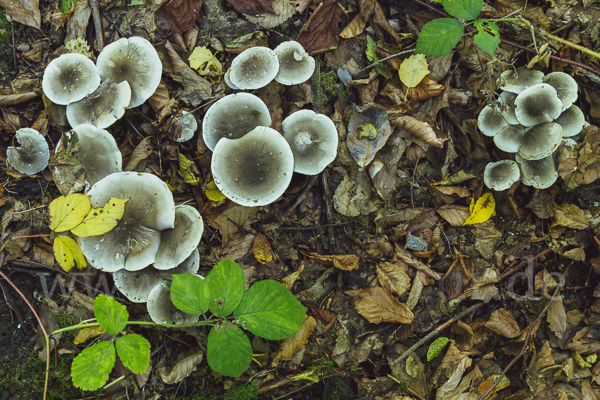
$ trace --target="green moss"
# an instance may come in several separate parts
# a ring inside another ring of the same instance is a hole
[[[7,20],[5,12],[0,10],[0,50],[6,45],[10,43],[12,38],[11,29],[11,23]]]
[[[339,99],[348,95],[348,90],[344,88],[344,87],[339,80],[336,71],[330,71],[320,75],[318,78],[318,84],[322,90],[323,94],[328,101],[335,101]]]

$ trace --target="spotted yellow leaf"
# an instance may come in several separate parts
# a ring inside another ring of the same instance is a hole
[[[199,180],[192,171],[191,168],[196,166],[192,160],[187,159],[184,155],[180,153],[178,157],[180,167],[180,171],[184,179],[184,182],[189,184],[193,186],[198,186],[200,182]]]
[[[224,200],[226,196],[222,194],[216,185],[217,184],[213,181],[209,182],[206,187],[205,193],[208,199],[212,201],[217,202]]]
[[[273,261],[273,255],[271,246],[268,240],[265,235],[259,233],[255,238],[253,244],[252,250],[255,256],[256,260],[262,264]]]
[[[90,327],[81,329],[75,338],[73,343],[76,345],[84,343],[91,339],[96,337],[104,333],[105,329],[100,326]]]
[[[198,71],[199,75],[207,77],[216,83],[221,75],[223,74],[221,62],[216,57],[210,50],[203,46],[201,47],[196,47],[189,57],[190,66]]]
[[[90,211],[81,224],[70,231],[77,236],[82,237],[101,235],[108,232],[114,228],[122,217],[123,216],[125,204],[129,199],[121,199],[113,197],[102,207],[90,210]]]
[[[467,225],[479,223],[487,221],[495,212],[495,201],[491,193],[487,193],[482,196],[475,202],[471,200],[470,210],[471,214],[464,223],[463,225]]]
[[[51,219],[50,229],[56,232],[64,232],[72,229],[81,223],[89,212],[91,208],[89,196],[82,194],[68,194],[70,195],[58,197],[50,203],[48,208]]]
[[[414,54],[403,61],[399,69],[399,76],[401,81],[409,88],[415,87],[422,81],[424,77],[430,73],[425,55],[421,54]]]
[[[86,267],[87,263],[85,258],[78,245],[72,238],[62,235],[55,238],[53,246],[55,257],[59,264],[65,271],[69,272],[73,266],[77,266],[78,269],[82,269]]]

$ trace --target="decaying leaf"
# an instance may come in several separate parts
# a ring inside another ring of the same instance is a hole
[[[167,27],[175,30],[180,33],[183,33],[192,28],[201,11],[202,5],[202,0],[171,0],[162,3],[160,7],[156,12],[157,16],[166,23]]]
[[[422,54],[413,54],[402,62],[399,71],[400,80],[409,88],[414,88],[430,73],[426,57]]]
[[[39,7],[39,0],[0,0],[0,4],[6,13],[16,21],[20,23],[37,29],[41,29],[41,15]]]
[[[146,160],[149,157],[153,150],[152,143],[152,137],[148,136],[141,141],[135,148],[132,153],[127,164],[123,170],[124,171],[134,171],[142,161]]]
[[[294,272],[281,279],[281,283],[289,290],[292,290],[293,284],[297,281],[304,270],[304,263],[301,263],[300,267]]]
[[[553,300],[546,317],[550,328],[557,336],[557,337],[562,338],[563,335],[567,328],[567,317],[563,303],[562,295]]]
[[[267,12],[268,13],[273,13],[274,11],[271,3],[274,0],[227,0],[228,3],[238,12],[249,15],[255,15]]]
[[[82,237],[101,235],[108,232],[114,228],[123,216],[125,205],[129,199],[120,199],[112,196],[103,207],[91,209],[81,224],[72,229],[71,232],[77,236]]]
[[[203,358],[203,352],[199,349],[194,349],[191,355],[188,355],[175,363],[171,368],[164,367],[159,367],[158,371],[162,380],[166,384],[172,384],[180,382],[187,377],[194,371],[196,370],[196,366],[199,365]]]
[[[440,216],[452,225],[456,227],[463,226],[471,214],[469,208],[469,207],[450,204],[449,205],[445,205],[439,208],[437,212]]]
[[[488,389],[494,385],[500,378],[500,374],[493,374],[480,384],[478,388],[478,392],[481,397],[486,393]],[[505,388],[510,386],[510,382],[509,378],[504,375],[501,380],[496,386],[489,396]]]
[[[204,46],[200,46],[195,48],[189,57],[190,67],[197,70],[201,76],[209,77],[215,84],[221,75],[223,75],[223,71],[221,63],[211,51]]]
[[[95,326],[97,327],[93,327],[85,328],[81,329],[75,338],[73,342],[76,345],[84,343],[91,339],[92,339],[104,333],[105,329],[100,326]]]
[[[558,205],[559,204],[554,203],[555,222],[559,225],[568,227],[569,228],[581,230],[589,228],[589,221],[584,212],[584,211],[575,205],[566,203]]]
[[[518,337],[521,331],[516,321],[512,315],[507,311],[503,308],[493,311],[489,320],[484,324],[487,328],[500,335],[509,338],[513,338]]]
[[[210,182],[209,182],[206,187],[205,194],[209,200],[216,202],[222,201],[222,200],[226,199],[226,196],[222,194],[222,193],[218,188],[214,180]]]
[[[486,222],[475,224],[472,232],[475,239],[475,247],[485,259],[492,259],[496,247],[502,239],[503,233],[499,231],[491,221],[486,221]]]
[[[411,281],[407,274],[401,269],[400,265],[392,263],[382,263],[377,265],[376,270],[379,281],[381,285],[392,293],[398,296],[404,295],[410,287]]]
[[[417,138],[430,145],[437,147],[442,148],[445,139],[438,138],[432,128],[428,123],[420,121],[413,117],[409,116],[402,116],[391,121],[391,124],[405,130]]]
[[[337,27],[340,21],[343,12],[337,0],[323,0],[302,28],[295,40],[300,43],[306,51],[312,55],[329,50],[333,47],[337,46]]]
[[[359,265],[359,257],[355,255],[321,255],[317,253],[309,253],[301,251],[304,255],[321,263],[327,265],[332,265],[337,268],[346,271],[352,271],[358,269]]]
[[[56,237],[54,241],[54,251],[55,257],[61,267],[68,272],[75,266],[79,269],[84,269],[87,265],[86,260],[77,243],[72,238],[62,235]]]
[[[290,338],[285,339],[281,341],[279,350],[274,355],[272,363],[273,368],[281,361],[290,360],[299,351],[304,347],[317,325],[316,320],[311,316],[306,316],[301,328],[296,334]]]
[[[254,254],[257,261],[263,264],[273,261],[273,254],[271,246],[269,241],[266,236],[261,233],[259,233],[254,240],[252,250]]]
[[[371,323],[389,322],[394,323],[409,324],[413,321],[414,317],[413,313],[409,310],[407,306],[396,299],[387,289],[380,287],[373,287],[369,288],[348,291],[344,292],[355,299],[355,307],[357,311]]]
[[[192,160],[187,159],[183,154],[179,153],[178,158],[179,156],[179,162],[181,174],[183,177],[185,182],[193,186],[198,186],[200,182],[199,178],[192,172],[192,168],[197,168]]]
[[[476,203],[472,198],[470,209],[471,214],[464,223],[463,225],[467,225],[481,223],[486,221],[494,214],[495,210],[495,201],[493,195],[490,193],[486,193],[479,198]]]
[[[360,168],[365,168],[374,158],[376,154],[386,143],[391,133],[391,129],[388,117],[386,112],[383,108],[376,105],[369,105],[361,110],[356,105],[352,109],[352,114],[348,126],[348,134],[346,142],[351,156],[357,163]],[[366,125],[371,125],[373,128],[368,128],[367,135],[363,134]],[[377,132],[373,135],[373,129]]]
[[[446,177],[442,180],[438,182],[433,183],[433,185],[450,186],[459,184],[471,179],[476,178],[476,175],[466,173],[462,170]]]

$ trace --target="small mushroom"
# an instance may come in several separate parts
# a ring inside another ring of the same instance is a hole
[[[173,229],[166,229],[161,232],[161,239],[154,266],[157,270],[169,270],[174,268],[185,260],[197,247],[201,239],[204,228],[202,217],[196,209],[188,205],[179,205],[175,207],[175,220]]]
[[[232,62],[229,78],[234,87],[245,90],[259,89],[265,86],[269,83],[277,76],[279,69],[279,60],[274,51],[266,47],[257,46],[247,49],[238,55]]]
[[[37,130],[30,128],[22,128],[16,131],[15,138],[21,147],[8,146],[6,162],[20,173],[28,175],[33,175],[45,169],[48,164],[50,157],[49,147],[44,137]]]
[[[106,46],[98,56],[97,61],[98,71],[104,83],[120,83],[127,80],[131,90],[131,99],[127,108],[132,108],[140,105],[154,94],[160,82],[162,71],[162,64],[157,52],[150,42],[140,36],[120,39]]]
[[[546,157],[552,154],[557,149],[561,142],[562,138],[562,128],[559,124],[553,123],[544,123],[532,127],[526,130],[522,137],[518,153],[521,157],[527,160],[538,160]]]
[[[288,143],[280,133],[271,128],[259,126],[241,138],[232,140],[225,138],[221,139],[214,148],[211,163],[211,168],[214,180],[220,191],[231,200],[243,206],[261,206],[269,204],[277,200],[285,191],[290,183],[294,167],[294,156]]]
[[[500,160],[502,161],[488,163],[484,172],[484,182],[487,187],[494,190],[499,191],[507,190],[516,182],[520,179],[520,172],[518,164],[514,161],[510,160]]]
[[[531,186],[538,189],[546,189],[556,182],[558,175],[557,169],[553,158],[551,155],[538,160],[528,160],[524,159],[517,154],[515,158],[521,167],[522,173],[522,181],[524,185]]]
[[[174,141],[180,142],[184,142],[190,140],[194,135],[198,127],[198,124],[193,114],[192,114],[187,111],[183,110],[181,117],[177,117],[176,124],[178,124],[181,128],[180,132],[178,136]]]
[[[554,122],[560,125],[563,129],[562,136],[563,138],[576,136],[578,134],[582,131],[586,122],[585,117],[582,111],[577,106],[573,105],[570,107],[561,113],[561,114]]]
[[[492,137],[496,135],[503,129],[508,125],[508,123],[500,111],[495,107],[490,105],[486,105],[480,113],[477,120],[478,126],[480,130],[483,134],[487,136]]]
[[[90,124],[100,128],[106,128],[110,126],[124,115],[125,109],[130,104],[131,92],[128,82],[124,81],[117,84],[113,83],[100,85],[95,92],[74,103],[70,103],[66,109],[66,113],[69,124],[73,127],[83,124]]]
[[[519,122],[515,114],[515,102],[517,94],[507,91],[503,91],[500,95],[498,99],[499,104],[498,109],[502,115],[509,124],[517,125]]]
[[[85,171],[86,186],[89,188],[97,182],[110,174],[122,171],[122,155],[113,136],[105,130],[101,129],[89,124],[81,124],[71,130],[77,133],[79,145],[79,150],[76,155]],[[69,132],[64,133],[69,135]]]
[[[224,75],[224,79],[227,86],[234,90],[240,90],[240,88],[232,84],[230,76],[231,74],[231,69],[228,69]]]
[[[294,158],[294,171],[306,175],[316,175],[323,171],[335,158],[337,154],[338,138],[338,134],[335,125],[331,119],[325,115],[316,113],[310,110],[299,110],[290,115],[283,121],[282,126],[284,132],[284,136],[291,148]]]
[[[171,300],[169,286],[164,282],[163,282],[156,285],[148,295],[147,304],[147,309],[150,316],[153,321],[158,324],[180,324],[196,322],[199,320],[199,315],[193,315],[187,314],[175,307]]]
[[[544,123],[551,122],[558,117],[562,111],[562,103],[558,98],[556,90],[550,85],[545,83],[541,83],[524,90],[518,95],[515,101],[516,108],[515,113],[518,120],[523,126],[532,126]]]
[[[578,85],[574,78],[563,72],[555,72],[547,74],[542,81],[548,84],[556,89],[558,97],[562,103],[562,111],[566,110],[577,100],[578,94]]]
[[[266,105],[261,99],[254,95],[247,93],[239,93],[226,96],[214,103],[207,111],[202,122],[202,133],[205,144],[212,152],[220,138],[237,139],[243,136],[258,126],[271,126],[271,119],[269,111]]]
[[[304,49],[301,44],[295,41],[289,41],[279,44],[274,50],[279,60],[279,71],[275,79],[278,82],[285,85],[293,85],[302,83],[308,80],[313,74],[315,67],[315,60]]]
[[[518,152],[525,129],[522,125],[507,125],[504,129],[497,134],[493,139],[496,146],[501,150],[510,153],[514,153]]]
[[[540,71],[537,71],[526,68],[519,68],[504,71],[500,76],[497,83],[499,89],[518,94],[530,87],[543,82],[544,73]]]
[[[78,101],[96,90],[100,84],[101,80],[97,67],[89,58],[83,55],[75,53],[68,53],[60,56],[49,63],[44,72],[42,82],[42,86],[44,93],[49,100],[56,104],[65,105]]]

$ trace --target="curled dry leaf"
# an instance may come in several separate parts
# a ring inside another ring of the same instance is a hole
[[[304,270],[304,263],[301,263],[300,267],[294,272],[281,279],[281,283],[289,290],[291,291],[294,284],[299,278],[301,274]]]
[[[463,226],[465,222],[471,214],[470,213],[469,207],[464,206],[452,205],[444,205],[437,210],[438,214],[445,220],[453,226],[456,227]]]
[[[500,335],[509,338],[513,338],[518,337],[521,331],[514,317],[507,311],[503,307],[493,312],[490,317],[489,321],[484,324],[487,328]]]
[[[413,313],[409,310],[407,306],[399,301],[387,290],[381,287],[373,287],[369,288],[348,291],[344,292],[355,299],[355,307],[357,311],[371,323],[389,322],[394,323],[409,324],[413,321],[414,317]]]
[[[436,280],[442,279],[438,273],[434,271],[428,266],[424,264],[420,261],[412,257],[407,251],[400,247],[396,245],[396,254],[398,258],[404,262],[412,267],[416,268],[418,270],[423,272],[432,278]]]
[[[381,285],[392,293],[398,296],[401,296],[407,292],[410,287],[411,281],[407,274],[403,271],[399,265],[392,263],[386,263],[377,264],[376,270],[378,278]]]
[[[561,339],[567,328],[567,317],[563,303],[562,296],[559,296],[553,300],[548,311],[546,318],[548,322],[550,329]]]
[[[295,40],[300,43],[306,51],[312,55],[326,51],[337,45],[337,27],[340,21],[343,11],[337,0],[323,0],[302,28]]]
[[[153,149],[151,141],[152,137],[148,136],[141,141],[136,147],[132,153],[127,164],[123,170],[126,171],[133,171],[137,168],[140,163],[149,157]]]
[[[446,195],[455,195],[462,198],[469,197],[471,196],[471,192],[468,190],[460,187],[454,186],[434,186],[435,189],[442,193]]]
[[[583,210],[576,206],[572,204],[563,204],[559,205],[555,203],[554,205],[555,217],[555,221],[558,225],[565,226],[569,228],[581,230],[589,227],[589,220],[586,216]]]
[[[432,128],[428,123],[420,121],[413,117],[407,116],[402,116],[391,121],[391,124],[407,131],[419,139],[431,145],[442,148],[445,139],[438,138]]]
[[[317,325],[316,320],[311,316],[306,316],[301,328],[294,336],[281,341],[279,350],[274,355],[272,363],[273,368],[281,361],[291,360],[297,352],[301,350],[308,341]]]
[[[187,377],[194,371],[196,370],[196,366],[203,360],[203,352],[199,349],[195,349],[192,354],[185,357],[178,361],[170,368],[165,367],[163,366],[158,368],[159,373],[162,380],[165,384],[172,384],[180,382]]]
[[[426,100],[433,97],[439,96],[446,87],[433,80],[428,77],[424,77],[420,83],[416,87],[412,88],[406,88],[405,91],[409,100],[413,102],[418,103]]]
[[[302,254],[323,264],[328,265],[332,265],[337,268],[346,271],[351,271],[355,270],[359,268],[359,257],[355,255],[321,255],[317,253],[303,252],[301,251]]]
[[[266,236],[261,233],[259,233],[254,240],[252,250],[254,254],[257,261],[263,264],[273,261],[273,254],[271,246],[269,241]]]
[[[366,26],[368,21],[374,13],[375,7],[375,1],[373,0],[360,1],[360,11],[348,25],[342,31],[339,36],[345,39],[349,39],[355,37],[361,33],[362,33]]]

